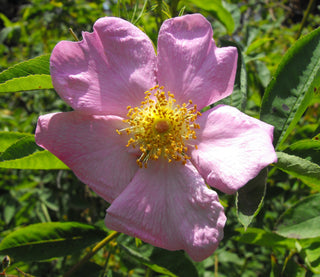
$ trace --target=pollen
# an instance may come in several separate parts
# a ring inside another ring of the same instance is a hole
[[[197,117],[202,114],[197,111],[197,107],[193,104],[191,100],[181,105],[177,104],[174,95],[170,92],[164,92],[162,87],[158,85],[145,92],[145,97],[140,106],[136,107],[127,106],[127,118],[123,120],[130,126],[121,130],[116,130],[118,134],[122,135],[124,133],[129,136],[127,146],[139,149],[142,153],[136,161],[140,167],[147,167],[148,160],[157,160],[162,158],[166,159],[169,163],[173,161],[181,161],[184,165],[190,157],[186,153],[191,146],[197,149],[197,145],[192,144],[192,140],[196,139],[196,130],[200,128],[199,124],[195,123]]]

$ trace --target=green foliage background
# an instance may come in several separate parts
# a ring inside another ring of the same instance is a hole
[[[7,275],[26,276],[158,276],[320,276],[320,126],[319,122],[320,102],[320,53],[319,8],[315,0],[308,10],[308,1],[292,1],[180,0],[163,1],[159,0],[86,1],[82,0],[30,0],[12,1],[6,0],[0,9],[0,98],[0,259],[9,254],[12,264],[6,271]],[[59,160],[35,145],[33,136],[38,116],[50,112],[71,110],[54,92],[50,81],[48,59],[53,48],[60,40],[75,40],[68,28],[81,40],[81,31],[92,31],[92,25],[101,16],[116,16],[124,18],[138,26],[157,44],[157,34],[163,21],[171,17],[199,11],[212,22],[215,42],[220,46],[235,45],[241,53],[238,64],[237,78],[234,95],[223,102],[235,106],[249,115],[275,125],[275,143],[278,153],[279,162],[261,173],[236,195],[219,194],[228,218],[225,230],[225,237],[213,256],[200,263],[193,263],[182,251],[172,252],[157,248],[122,234],[117,236],[105,228],[103,220],[108,205],[77,179]],[[296,77],[306,72],[310,73],[295,84]],[[104,238],[108,238],[100,248],[93,246]],[[69,270],[75,265],[81,268],[77,271]],[[84,257],[87,262],[79,265]],[[26,63],[19,63],[34,58]]]

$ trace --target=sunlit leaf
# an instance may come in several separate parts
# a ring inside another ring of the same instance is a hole
[[[0,93],[26,91],[44,89],[52,89],[53,87],[50,74],[49,63],[49,55],[44,55],[18,64],[0,73]]]
[[[49,62],[50,55],[43,55],[17,64],[5,70],[0,73],[0,83],[3,83],[7,81],[15,78],[24,77],[31,75],[39,75],[43,74],[46,75],[50,75]]]
[[[320,194],[316,194],[305,198],[299,201],[285,212],[280,218],[277,224],[276,229],[277,234],[284,236],[284,237],[301,239],[308,238],[320,237],[320,231],[319,233],[320,223]]]
[[[313,273],[320,274],[320,237],[319,237],[315,239],[304,240],[301,244],[303,248],[301,252],[301,254],[304,258],[307,265],[311,270]]]
[[[315,89],[320,86],[320,28],[314,31],[297,41],[288,51],[283,58],[278,68],[276,73],[267,88],[263,98],[260,116],[262,120],[275,126],[274,137],[274,144],[278,149],[288,136],[298,122],[311,101]]]
[[[0,93],[11,92],[29,91],[31,90],[50,89],[54,88],[53,87],[50,75],[29,75],[29,76],[17,78],[12,79],[0,84]]]
[[[282,152],[277,152],[278,162],[274,166],[283,171],[295,177],[300,179],[308,185],[314,189],[320,191],[320,166],[314,163],[302,158],[292,155],[287,154]]]
[[[0,152],[2,152],[6,150],[7,148],[18,140],[24,137],[28,136],[32,136],[33,135],[26,133],[12,132],[8,132],[2,131],[4,132],[0,132]]]
[[[3,150],[0,156],[0,168],[28,169],[43,169],[47,170],[52,169],[68,169],[68,167],[54,155],[38,146],[35,142],[34,136],[30,134],[16,133],[0,133],[0,142],[2,136],[2,140],[7,144],[11,141],[12,143],[7,148]]]
[[[16,160],[8,160],[0,162],[0,168],[25,169],[41,169],[45,170],[60,169],[69,169],[64,163],[55,156],[48,151],[44,150],[45,151],[40,151]]]
[[[320,165],[320,141],[318,140],[305,139],[305,140],[298,141],[287,147],[284,151],[285,152],[289,154],[295,155],[308,160],[319,165]]]
[[[43,151],[43,148],[39,147],[35,142],[34,136],[33,135],[29,135],[29,136],[22,137],[22,138],[16,141],[7,148],[0,156],[0,161],[2,162],[3,161],[14,160],[22,158],[26,156],[32,155],[34,153],[39,151]]]

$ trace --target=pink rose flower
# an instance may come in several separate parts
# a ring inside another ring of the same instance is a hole
[[[233,193],[243,186],[269,164],[276,161],[276,156],[272,143],[274,127],[244,114],[232,107],[221,105],[200,114],[201,109],[231,94],[233,89],[237,63],[237,50],[233,47],[217,48],[213,40],[211,24],[199,13],[166,20],[160,29],[156,54],[152,43],[146,34],[130,23],[119,18],[109,17],[101,18],[94,24],[93,33],[83,33],[83,40],[79,42],[62,41],[54,48],[51,58],[51,72],[53,84],[57,92],[75,111],[40,115],[36,131],[36,143],[51,152],[68,165],[78,178],[111,204],[107,211],[105,222],[107,227],[141,239],[156,246],[171,250],[184,249],[194,261],[202,261],[214,252],[222,238],[226,218],[216,192],[208,188],[206,184],[227,193]]]

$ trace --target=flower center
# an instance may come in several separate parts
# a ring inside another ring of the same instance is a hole
[[[164,133],[168,131],[169,130],[169,126],[170,126],[166,119],[161,119],[157,122],[156,122],[154,126],[155,130],[159,133]]]
[[[186,154],[189,147],[198,147],[189,143],[191,139],[196,139],[196,130],[201,127],[195,121],[201,114],[197,109],[196,105],[191,106],[192,102],[191,100],[181,105],[177,104],[173,94],[169,92],[165,93],[158,85],[146,92],[145,100],[141,102],[141,106],[133,108],[129,106],[126,108],[128,109],[127,118],[123,121],[130,125],[129,127],[121,130],[117,130],[117,133],[121,135],[124,130],[129,136],[127,147],[139,147],[141,154],[137,161],[138,165],[147,167],[147,160],[157,160],[162,156],[170,162],[174,161],[182,161],[183,165],[190,157]]]

